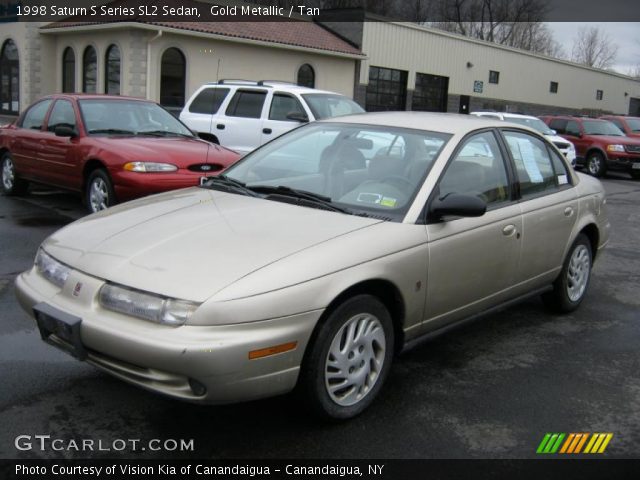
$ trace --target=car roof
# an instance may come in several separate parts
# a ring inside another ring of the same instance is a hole
[[[518,118],[535,119],[539,118],[531,115],[519,114],[506,112],[484,111],[475,111],[470,113],[473,115],[500,115],[506,118]]]
[[[411,129],[416,129],[455,134],[463,134],[469,131],[483,128],[512,126],[537,133],[535,130],[522,125],[514,124],[497,119],[493,119],[464,114],[407,111],[397,112],[378,112],[357,114],[330,118],[319,121],[327,123],[336,122],[397,127]]]
[[[310,93],[325,94],[342,95],[336,92],[318,89],[302,86],[296,84],[283,81],[273,81],[265,80],[256,82],[247,80],[226,80],[228,81],[214,82],[208,82],[200,87],[211,87],[215,86],[224,87],[255,88],[270,88],[284,91],[300,93]]]
[[[72,93],[62,93],[56,94],[48,95],[42,98],[73,98],[79,100],[88,99],[111,100],[124,100],[137,101],[151,103],[155,103],[154,101],[142,98],[136,97],[115,95],[103,94]]]

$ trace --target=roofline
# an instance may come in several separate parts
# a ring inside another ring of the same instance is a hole
[[[42,34],[70,33],[75,33],[83,31],[90,31],[116,29],[136,28],[144,30],[155,31],[161,30],[164,32],[203,38],[223,40],[238,43],[300,51],[322,55],[352,59],[357,60],[365,60],[369,57],[364,54],[353,54],[331,50],[294,45],[278,42],[271,42],[263,40],[250,39],[220,34],[203,32],[192,30],[166,26],[153,23],[135,22],[118,22],[100,23],[78,26],[72,26],[58,27],[52,26],[57,22],[53,22],[39,28]]]
[[[368,18],[374,21],[382,22],[431,33],[441,36],[459,40],[483,46],[511,52],[574,67],[597,73],[614,76],[627,80],[635,81],[640,83],[639,79],[620,73],[614,71],[598,69],[570,61],[561,59],[546,55],[535,53],[525,50],[496,43],[464,36],[460,34],[449,32],[432,27],[408,22],[394,21],[388,18],[374,14],[367,14],[365,18],[365,24]]]

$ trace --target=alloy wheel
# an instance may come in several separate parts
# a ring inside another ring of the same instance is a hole
[[[364,313],[352,317],[338,330],[331,343],[325,363],[325,386],[331,400],[341,406],[351,406],[361,401],[372,389],[380,377],[385,359],[386,339],[383,327],[378,318],[368,313]]]
[[[14,167],[11,158],[5,156],[2,166],[2,179],[5,190],[9,191],[13,188],[15,176],[14,171]]]
[[[574,302],[578,301],[584,294],[589,278],[591,264],[590,255],[587,248],[583,245],[578,245],[572,254],[567,271],[567,294],[570,300]]]
[[[109,206],[109,198],[108,187],[105,181],[101,178],[97,177],[92,182],[90,187],[89,198],[91,209],[94,213],[105,209]]]

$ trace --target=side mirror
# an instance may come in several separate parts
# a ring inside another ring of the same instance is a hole
[[[439,219],[445,216],[478,217],[485,214],[487,207],[486,202],[476,196],[451,193],[442,198],[437,199],[431,204],[430,213],[432,218]]]
[[[305,113],[297,112],[291,112],[286,115],[287,119],[300,122],[303,123],[309,122],[309,118],[308,117]]]
[[[553,129],[551,129],[552,135],[557,135],[557,131]]]
[[[67,137],[72,138],[77,136],[77,133],[74,128],[68,125],[61,125],[63,124],[55,126],[54,130],[54,134],[59,137]]]

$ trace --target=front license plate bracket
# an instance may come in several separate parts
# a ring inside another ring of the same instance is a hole
[[[82,319],[59,310],[46,303],[42,302],[33,307],[36,322],[42,338],[44,341],[64,351],[80,360],[85,360],[87,357],[87,352],[81,340],[80,330]]]

